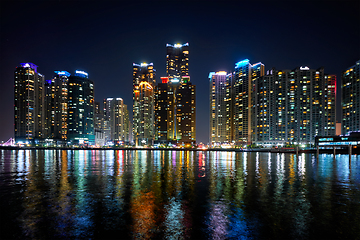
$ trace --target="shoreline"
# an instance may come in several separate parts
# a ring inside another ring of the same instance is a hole
[[[220,148],[202,149],[194,148],[147,148],[125,147],[114,147],[104,148],[82,147],[83,148],[75,147],[28,147],[6,146],[0,146],[0,150],[106,150],[138,150],[171,151],[211,151],[234,152],[258,152],[281,153],[287,153],[296,154],[296,149],[270,149],[266,148],[262,149],[246,149],[230,148],[226,149]],[[297,153],[317,153],[317,149],[299,149]],[[333,148],[329,149],[319,149],[319,154],[333,154],[334,152]],[[348,149],[336,149],[336,154],[349,154]],[[360,149],[355,148],[352,150],[352,154],[360,154]]]

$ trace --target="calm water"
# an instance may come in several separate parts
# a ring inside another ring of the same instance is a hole
[[[334,239],[360,239],[360,156],[353,155],[351,161],[347,155],[320,155],[318,159],[313,154],[303,154],[298,156],[291,154],[263,153],[148,151],[80,150],[76,151],[36,150],[0,150],[0,211],[1,225],[0,238],[35,239],[83,239],[115,238],[120,239],[142,238],[161,239]]]

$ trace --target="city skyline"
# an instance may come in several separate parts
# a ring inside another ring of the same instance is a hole
[[[356,10],[360,8],[358,2],[307,3],[303,5],[293,3],[281,4],[262,3],[261,7],[250,6],[259,13],[252,16],[251,11],[242,13],[239,17],[227,14],[225,10],[240,6],[240,3],[211,3],[206,6],[199,2],[188,4],[188,18],[182,22],[177,20],[173,25],[162,21],[163,17],[155,17],[149,26],[145,17],[133,18],[130,13],[125,13],[120,17],[114,15],[115,9],[132,9],[136,4],[114,4],[114,10],[104,5],[97,3],[84,5],[79,2],[57,3],[51,4],[30,3],[16,4],[6,1],[1,3],[1,73],[0,82],[2,86],[0,94],[2,116],[0,120],[0,141],[5,141],[14,135],[13,108],[13,76],[15,67],[22,62],[32,62],[38,66],[38,71],[45,75],[45,80],[52,79],[54,70],[65,70],[73,73],[75,69],[82,69],[89,73],[95,85],[95,102],[110,97],[122,97],[125,104],[131,105],[132,93],[131,69],[133,62],[153,62],[157,73],[156,83],[161,82],[160,77],[165,76],[166,56],[165,45],[190,42],[190,66],[189,73],[191,80],[197,87],[197,142],[208,142],[209,126],[208,113],[209,109],[208,76],[209,72],[227,71],[232,73],[234,63],[247,58],[252,62],[263,62],[266,71],[273,67],[280,69],[292,69],[299,66],[307,66],[314,69],[324,66],[327,74],[335,74],[340,82],[342,72],[359,60],[360,53],[358,45],[360,38],[359,16]],[[158,2],[153,4],[147,3],[139,4],[144,8],[149,7],[156,16],[177,4]],[[44,16],[33,16],[31,20],[32,30],[22,25],[25,17],[21,15],[27,9],[42,12]],[[229,33],[235,26],[245,24],[242,19],[249,19],[245,29],[251,34]],[[154,39],[140,39],[141,34],[151,33],[155,35]],[[253,28],[257,22],[265,25],[258,34]],[[19,15],[13,16],[9,10],[18,6]],[[119,30],[109,23],[122,19],[123,25],[119,20]],[[210,13],[216,9],[218,15],[211,20]],[[62,20],[53,20],[52,15],[63,16]],[[257,15],[278,16],[270,18],[261,17]],[[340,95],[340,83],[336,96]],[[223,16],[228,16],[228,20],[222,20]],[[66,8],[68,12],[64,13],[61,8]],[[219,33],[211,33],[212,28]],[[241,5],[251,5],[246,2]],[[286,24],[282,19],[288,19]],[[337,103],[340,108],[338,97]]]

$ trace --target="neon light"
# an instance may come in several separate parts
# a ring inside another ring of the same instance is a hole
[[[183,83],[186,83],[190,81],[190,76],[183,76],[182,79]]]
[[[227,75],[227,72],[225,71],[217,71],[219,72],[214,73],[216,72],[210,72],[209,74],[209,78],[212,79],[212,76],[215,75]]]
[[[319,141],[333,141],[333,138],[320,138]]]
[[[181,44],[177,43],[179,44],[170,45],[172,44],[166,44],[166,47],[171,47],[180,48],[184,46],[189,46],[189,43]]]
[[[319,146],[332,145],[359,145],[360,143],[360,142],[356,141],[349,141],[347,142],[323,142],[319,143]]]
[[[175,78],[173,79],[171,79],[172,84],[173,83],[175,83],[179,82],[179,79]]]
[[[84,71],[76,70],[75,72],[75,76],[83,77],[88,78],[88,73]]]
[[[35,72],[37,72],[37,68],[38,66],[32,63],[20,63],[21,67],[26,68],[31,68],[35,70]]]
[[[244,59],[246,60],[243,60],[239,62],[238,61],[235,65],[235,68],[238,68],[246,65],[249,64],[249,59]]]
[[[257,62],[259,63],[256,63],[252,65],[253,67],[260,64],[263,65],[261,62]]]
[[[305,66],[306,67],[300,67],[300,70],[310,70],[309,67]]]
[[[161,77],[162,83],[168,83],[169,82],[169,78],[167,77]]]
[[[152,89],[153,89],[152,85],[150,83],[146,82],[141,82],[139,85],[139,86],[144,85],[146,85]]]
[[[149,65],[151,66],[154,64],[152,63],[148,63],[150,64],[144,63],[139,64],[133,63],[133,66],[142,67],[144,67],[145,65],[145,67]]]
[[[227,72],[223,71],[220,71],[215,73],[218,75],[227,75]]]
[[[72,75],[68,72],[66,71],[65,71],[54,71],[57,75],[61,76],[65,76],[68,77]]]

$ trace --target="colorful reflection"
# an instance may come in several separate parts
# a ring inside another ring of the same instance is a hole
[[[0,205],[4,229],[9,229],[1,234],[4,239],[13,238],[52,239],[56,238],[95,239],[110,239],[115,235],[122,239],[316,239],[322,238],[355,239],[360,235],[360,180],[360,157],[354,155],[351,159],[346,155],[324,155],[267,153],[202,151],[94,150],[0,150]]]

